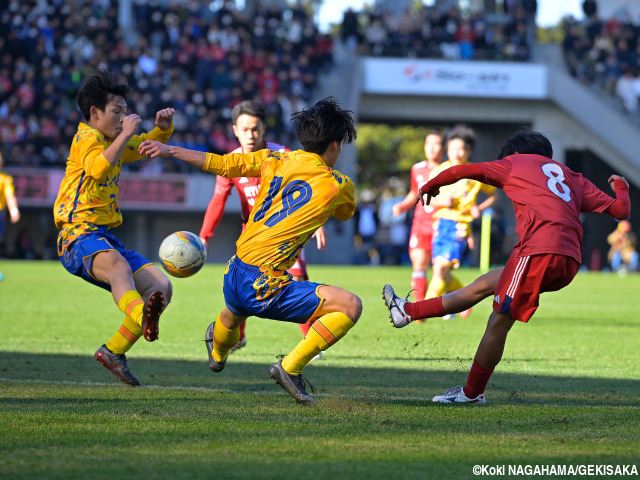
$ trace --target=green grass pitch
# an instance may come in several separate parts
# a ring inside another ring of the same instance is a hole
[[[5,275],[0,287],[0,477],[61,479],[296,478],[348,479],[473,478],[473,465],[634,465],[639,470],[640,318],[638,314],[640,275],[580,274],[564,291],[543,295],[539,310],[528,325],[516,324],[508,339],[503,360],[488,385],[486,406],[445,406],[432,404],[431,397],[464,382],[491,309],[489,299],[477,306],[468,319],[434,320],[397,330],[392,328],[380,294],[383,284],[392,283],[399,293],[409,291],[410,267],[310,267],[311,279],[352,290],[363,299],[363,316],[346,337],[304,371],[317,390],[317,408],[299,406],[267,376],[268,367],[297,343],[301,335],[297,325],[252,318],[247,325],[248,346],[232,355],[224,371],[215,375],[207,369],[204,331],[223,306],[221,284],[224,265],[208,265],[193,278],[174,280],[174,300],[162,318],[159,342],[138,342],[128,354],[130,368],[145,386],[137,389],[124,385],[93,359],[94,351],[118,329],[122,317],[109,294],[68,274],[58,262],[3,262],[0,266]],[[478,274],[477,270],[461,270],[461,280],[469,282]]]

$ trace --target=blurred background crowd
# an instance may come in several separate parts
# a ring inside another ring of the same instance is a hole
[[[289,120],[291,113],[307,107],[322,76],[332,70],[337,47],[356,55],[474,61],[536,61],[535,50],[541,31],[536,26],[537,0],[504,0],[497,12],[458,7],[465,2],[437,1],[428,6],[416,1],[411,9],[378,0],[361,11],[346,9],[341,20],[328,34],[320,31],[310,2],[254,2],[249,8],[237,8],[234,0],[129,0],[130,9],[123,13],[119,0],[4,0],[0,16],[0,148],[7,167],[63,168],[77,124],[83,120],[74,102],[81,80],[96,67],[107,67],[125,79],[133,90],[128,109],[144,118],[143,130],[151,130],[156,110],[170,106],[176,108],[175,131],[170,143],[196,150],[225,153],[239,146],[230,125],[231,108],[243,99],[257,99],[267,107],[267,139],[297,148]],[[559,35],[550,39],[561,43],[565,65],[570,74],[595,90],[637,121],[640,90],[640,19],[623,12],[601,19],[596,0],[583,0],[584,20],[567,17],[555,28]],[[360,235],[367,253],[359,262],[378,261],[370,258],[367,242],[372,230],[390,246],[389,256],[406,262],[406,240],[410,218],[392,219],[387,212],[389,206],[406,192],[406,184],[391,181],[362,197],[364,230]],[[137,162],[126,167],[147,174],[193,172],[187,164],[167,159]],[[26,239],[16,251],[29,250]],[[377,249],[384,263],[385,249]]]

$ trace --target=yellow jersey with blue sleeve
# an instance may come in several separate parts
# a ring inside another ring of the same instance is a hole
[[[136,161],[142,158],[138,151],[139,144],[145,140],[157,140],[165,144],[173,131],[173,126],[163,131],[157,127],[147,133],[133,136],[127,144],[122,155],[117,164],[113,166],[108,162],[103,153],[112,143],[99,131],[86,124],[81,122],[73,140],[63,179],[54,206],[54,217],[56,226],[60,229],[63,243],[70,244],[82,233],[95,230],[96,226],[117,227],[122,223],[122,216],[118,203],[118,185],[122,164]]]
[[[0,216],[2,211],[6,206],[7,198],[15,193],[13,179],[10,175],[0,172]]]
[[[356,205],[353,182],[346,176],[328,166],[319,155],[299,150],[291,152],[261,150],[253,153],[220,155],[208,153],[204,170],[229,178],[240,177],[261,177],[260,188],[249,220],[237,243],[237,255],[245,263],[261,267],[264,273],[281,274],[295,263],[300,251],[317,229],[332,216],[345,222],[354,215]]]
[[[448,196],[452,196],[453,202],[451,207],[439,207],[433,214],[433,219],[443,219],[461,223],[471,223],[473,218],[470,212],[472,206],[476,204],[477,195],[481,192],[490,195],[495,191],[496,187],[484,184],[475,180],[463,179],[455,183],[440,188],[440,195],[443,199]],[[434,168],[429,175],[429,179],[433,178],[441,172],[452,166],[451,161],[446,161]]]

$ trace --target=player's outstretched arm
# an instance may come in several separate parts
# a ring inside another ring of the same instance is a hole
[[[152,158],[162,157],[167,158],[171,157],[188,163],[200,169],[204,168],[206,160],[206,153],[170,145],[166,145],[154,140],[146,140],[139,145],[139,153],[144,156]]]
[[[425,204],[425,200],[424,196],[427,195],[426,204],[429,205],[432,197],[436,197],[440,192],[440,187],[452,184],[463,178],[471,179],[486,183],[482,168],[477,164],[467,164],[449,167],[430,180],[419,189],[416,203],[419,201]]]

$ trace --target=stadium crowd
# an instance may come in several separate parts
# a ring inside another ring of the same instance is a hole
[[[49,2],[33,0],[10,0],[0,15],[0,124],[0,143],[3,147],[7,166],[64,166],[68,153],[68,146],[81,118],[75,106],[75,94],[83,77],[97,67],[109,67],[114,73],[124,76],[134,91],[129,103],[129,111],[137,113],[147,122],[153,122],[153,112],[170,104],[176,109],[175,128],[171,143],[199,150],[224,153],[237,146],[229,124],[231,108],[243,99],[256,98],[263,102],[268,112],[268,128],[274,140],[288,142],[292,137],[289,114],[306,106],[320,69],[331,64],[332,38],[321,34],[312,20],[302,8],[257,7],[250,19],[230,1],[211,2],[134,2],[131,13],[132,27],[124,30],[118,27],[118,1],[60,0]],[[165,172],[186,171],[187,167],[169,159],[162,165],[157,162],[140,162],[139,169],[160,169]]]
[[[640,21],[634,20],[631,14],[615,15],[607,19],[600,18],[596,1],[588,0],[582,3],[586,20],[578,21],[571,17],[565,21],[564,28],[563,53],[570,73],[585,84],[594,86],[618,101],[627,112],[634,115],[638,113],[638,100],[640,93]]]
[[[375,6],[365,12],[356,12],[350,9],[344,13],[341,31],[342,39],[365,55],[403,57],[440,58],[455,60],[468,60],[525,61],[529,59],[535,32],[535,16],[538,2],[532,0],[525,0],[518,2],[505,2],[514,6],[504,14],[487,15],[481,11],[472,13],[452,6],[446,9],[424,6],[416,10],[407,9],[396,14],[379,6]]]

